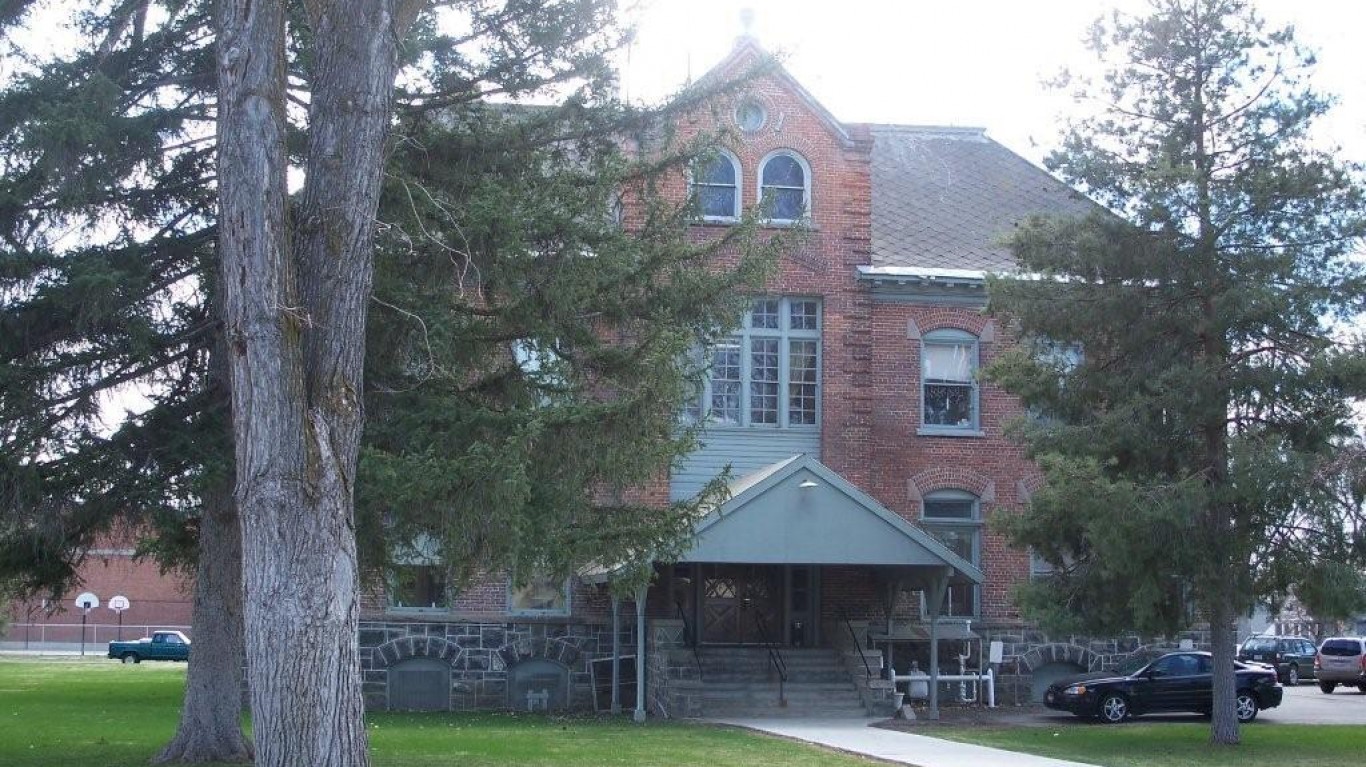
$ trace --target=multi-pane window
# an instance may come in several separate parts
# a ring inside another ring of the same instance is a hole
[[[949,490],[932,493],[923,499],[923,528],[951,551],[972,565],[980,567],[982,524],[978,499],[969,493]],[[942,614],[959,617],[975,617],[977,613],[977,586],[955,585],[949,587]]]
[[[791,152],[783,151],[769,156],[760,167],[760,203],[770,221],[791,222],[804,218],[809,208],[810,196],[810,174],[805,162]]]
[[[709,411],[711,419],[718,423],[737,425],[741,424],[741,411],[743,379],[741,344],[735,340],[729,340],[717,344],[711,351],[711,381],[709,401]]]
[[[755,424],[777,424],[779,412],[780,364],[780,338],[754,337],[750,339],[750,423]]]
[[[820,367],[820,301],[815,298],[764,298],[754,299],[737,334],[712,346],[708,356],[709,372],[700,398],[705,414],[692,407],[692,415],[703,417],[716,425],[772,427],[815,427],[819,423]]]
[[[943,330],[926,334],[922,340],[922,403],[923,427],[935,430],[977,430],[979,426],[977,370],[978,366],[978,342],[976,337],[963,331]]]
[[[704,219],[711,220],[732,220],[739,217],[740,193],[740,175],[738,161],[727,152],[719,152],[714,156],[697,166],[694,170],[692,184],[698,207]]]
[[[790,425],[817,425],[818,383],[819,378],[818,361],[819,342],[815,340],[803,340],[791,339],[789,343],[789,371],[788,394],[789,421]]]

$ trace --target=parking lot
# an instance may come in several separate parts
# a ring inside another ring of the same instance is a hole
[[[1366,696],[1354,687],[1339,686],[1331,695],[1323,694],[1314,683],[1306,683],[1292,688],[1286,686],[1283,703],[1280,707],[1262,712],[1258,718],[1264,721],[1303,724],[1345,724],[1366,725]]]

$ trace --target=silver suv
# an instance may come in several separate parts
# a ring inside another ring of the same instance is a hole
[[[1366,639],[1358,637],[1336,637],[1325,639],[1320,645],[1314,661],[1316,675],[1321,691],[1326,694],[1332,693],[1338,684],[1353,685],[1366,694]]]

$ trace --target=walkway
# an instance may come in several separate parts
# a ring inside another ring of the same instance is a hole
[[[1094,767],[1081,763],[1054,759],[951,741],[903,732],[870,727],[871,719],[717,719],[716,723],[740,727],[865,755],[890,762],[921,767]]]

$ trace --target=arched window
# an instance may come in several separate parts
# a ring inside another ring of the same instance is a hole
[[[977,377],[979,361],[979,345],[977,337],[965,331],[951,329],[934,331],[923,336],[921,353],[922,431],[946,433],[978,433],[980,428],[979,397]]]
[[[704,220],[713,221],[732,221],[739,218],[741,197],[739,161],[727,151],[718,151],[715,155],[697,165],[693,171],[692,185],[698,208]]]
[[[805,160],[793,152],[782,150],[769,155],[762,163],[759,170],[760,204],[770,222],[791,223],[803,219],[808,213],[810,206],[810,169]]]
[[[980,568],[982,524],[979,498],[971,493],[959,490],[941,490],[926,495],[923,500],[922,527],[952,552],[971,564]],[[958,617],[976,617],[978,613],[978,590],[977,586],[955,585],[950,587],[941,614]]]

